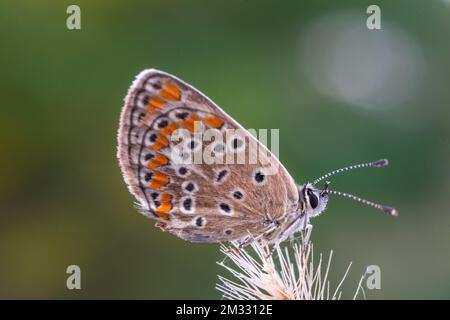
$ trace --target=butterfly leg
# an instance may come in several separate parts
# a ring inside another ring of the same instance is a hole
[[[277,247],[278,245],[279,247],[279,243],[277,243],[273,244],[273,247],[269,250],[268,254],[263,257],[266,259],[266,260],[270,258],[275,251]]]
[[[239,249],[241,249],[252,243],[254,240],[255,239],[251,236],[249,236],[245,238],[239,242],[238,250]]]
[[[312,231],[313,226],[312,225],[308,223],[304,228],[303,232],[302,230],[303,236],[303,244],[305,245],[309,244],[310,238]]]
[[[230,245],[226,251],[229,252],[233,252],[237,253],[242,249],[251,243],[255,240],[253,237],[249,236],[241,240],[237,240],[236,242],[238,242],[232,246],[231,247]]]

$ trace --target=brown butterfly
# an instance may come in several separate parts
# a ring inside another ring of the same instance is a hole
[[[170,74],[150,68],[140,73],[130,88],[122,110],[118,135],[118,157],[123,175],[130,191],[137,199],[140,212],[157,221],[156,226],[191,242],[213,242],[238,240],[244,245],[258,238],[271,243],[280,243],[300,231],[310,232],[309,219],[324,211],[330,194],[342,195],[382,210],[393,216],[399,214],[395,209],[370,202],[352,195],[330,190],[327,181],[322,189],[315,188],[317,183],[335,174],[361,167],[381,167],[387,165],[387,159],[346,167],[329,173],[311,183],[297,185],[284,167],[272,153],[237,122],[206,96],[193,87]]]

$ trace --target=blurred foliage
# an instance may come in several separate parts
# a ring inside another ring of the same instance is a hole
[[[382,9],[382,23],[389,22],[407,31],[422,48],[426,68],[416,92],[419,97],[403,105],[380,111],[353,107],[318,92],[302,74],[302,33],[317,19],[327,14],[349,10],[361,14],[361,24],[365,26],[367,1],[236,1],[77,1],[82,13],[82,30],[69,32],[66,27],[66,8],[72,1],[3,0],[0,4],[0,85],[2,97],[0,115],[0,298],[220,298],[214,288],[220,268],[214,262],[222,258],[217,245],[190,244],[153,228],[153,222],[138,214],[122,179],[116,160],[116,132],[123,99],[134,76],[143,68],[154,67],[175,74],[207,94],[247,128],[280,128],[280,158],[299,184],[312,179],[331,169],[357,162],[387,157],[392,165],[386,169],[362,171],[333,179],[333,187],[396,206],[402,215],[396,220],[349,201],[332,199],[325,214],[315,219],[313,237],[316,253],[334,249],[334,279],[341,278],[349,260],[355,262],[343,291],[351,298],[366,264],[380,265],[382,273],[382,290],[368,292],[368,298],[450,298],[450,199],[449,143],[450,61],[450,4],[446,1],[376,1]],[[66,290],[66,267],[71,264],[80,265],[82,272],[82,291]]]

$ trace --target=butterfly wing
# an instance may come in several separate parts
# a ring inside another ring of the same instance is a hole
[[[142,213],[158,221],[157,225],[183,239],[196,242],[213,242],[240,239],[250,234],[259,235],[267,229],[267,220],[277,219],[296,209],[298,202],[297,188],[290,175],[273,154],[205,95],[172,75],[151,68],[140,73],[129,90],[122,111],[118,136],[118,158],[123,175],[130,191],[137,199]]]

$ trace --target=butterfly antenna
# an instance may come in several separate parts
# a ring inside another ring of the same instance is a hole
[[[353,169],[366,168],[373,167],[378,168],[383,167],[388,165],[389,163],[387,159],[382,159],[372,162],[353,165],[335,170],[328,173],[315,180],[314,180],[312,184],[314,185],[323,180],[331,176],[333,176],[337,174],[342,173],[353,170]]]
[[[328,190],[328,193],[334,195],[342,196],[353,200],[369,206],[380,210],[390,215],[395,217],[399,215],[398,211],[394,208],[387,206],[381,205],[361,198],[347,193],[332,190]]]

